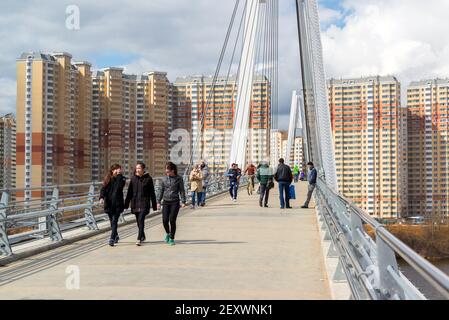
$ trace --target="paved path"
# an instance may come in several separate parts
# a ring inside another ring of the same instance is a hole
[[[281,210],[278,205],[277,185],[269,202],[270,208],[259,208],[257,199],[258,195],[248,196],[245,189],[241,189],[238,202],[234,204],[227,194],[209,201],[206,207],[195,210],[184,209],[178,219],[177,245],[172,247],[162,241],[164,234],[160,216],[147,220],[147,243],[140,247],[135,246],[136,229],[134,225],[120,228],[121,241],[117,247],[108,247],[106,235],[101,235],[53,250],[0,268],[0,299],[303,299],[330,299],[320,245],[318,227],[313,209],[307,210],[299,209],[306,192],[306,183],[296,184],[297,194],[300,199],[292,202],[294,209]],[[80,289],[67,290],[67,284],[76,286],[75,276],[77,269],[80,274]]]

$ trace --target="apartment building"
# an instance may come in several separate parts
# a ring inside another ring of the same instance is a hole
[[[200,76],[188,76],[190,77],[177,78],[173,85],[174,104],[173,109],[173,129],[184,129],[191,133],[191,151],[190,157],[195,163],[204,158],[214,172],[221,173],[227,169],[234,123],[234,115],[237,96],[237,80],[234,75],[229,78],[219,77],[214,86],[212,77]],[[265,77],[257,76],[254,81],[251,105],[247,152],[247,163],[251,162],[256,163],[260,161],[269,159],[271,119],[270,84]],[[238,164],[242,167],[245,164]]]
[[[328,81],[328,93],[331,116],[337,174],[340,191],[372,216],[379,218],[394,219],[407,213],[407,191],[406,108],[401,108],[401,87],[399,81],[393,77],[367,77],[369,78],[333,80]]]
[[[408,193],[409,199],[408,214],[412,216],[421,215],[432,215],[436,217],[449,214],[449,201],[448,197],[449,183],[449,148],[448,144],[449,128],[449,79],[434,79],[412,82],[407,89],[408,153]]]
[[[16,173],[16,120],[13,114],[8,114],[0,118],[0,189],[8,189],[15,188],[16,183],[15,179]]]
[[[137,161],[143,161],[147,166],[147,171],[154,176],[163,176],[167,159],[168,143],[169,84],[166,73],[158,72],[149,72],[138,76],[125,74],[123,68],[107,68],[95,72],[93,78],[93,117],[92,136],[94,140],[94,146],[98,146],[92,153],[93,157],[92,174],[95,179],[101,179],[106,173],[109,167],[115,163],[121,164],[127,177],[132,174]]]
[[[91,181],[90,167],[91,159],[91,141],[90,137],[91,119],[91,65],[86,62],[73,62],[70,53],[53,53],[49,54],[32,52],[22,54],[17,60],[17,130],[16,187],[20,188],[36,186],[72,184]],[[43,195],[38,191],[27,191],[26,194],[17,194],[18,197],[24,196],[28,199],[35,196],[39,197]]]

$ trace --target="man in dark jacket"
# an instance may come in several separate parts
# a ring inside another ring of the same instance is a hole
[[[290,202],[290,186],[293,181],[293,175],[290,167],[286,165],[284,159],[281,158],[276,172],[274,178],[278,182],[279,188],[280,205],[281,209],[288,208],[286,209],[291,209]],[[285,194],[285,201],[284,198],[284,192]]]
[[[241,169],[239,169],[237,164],[233,163],[231,169],[228,170],[227,175],[229,178],[230,182],[230,186],[229,193],[230,191],[231,200],[235,202],[237,201],[237,196],[238,190],[241,174]]]
[[[308,181],[309,183],[308,188],[308,192],[307,199],[305,203],[301,208],[303,208],[307,209],[309,204],[314,190],[316,186],[317,180],[317,171],[315,168],[313,163],[309,161],[308,166]]]
[[[145,173],[145,164],[139,161],[136,166],[135,175],[131,178],[125,202],[125,209],[128,209],[131,203],[131,212],[135,214],[137,223],[139,230],[136,245],[140,246],[142,242],[146,239],[144,231],[145,223],[145,217],[150,213],[150,206],[155,211],[157,211],[157,204],[154,186],[152,177],[147,173]]]

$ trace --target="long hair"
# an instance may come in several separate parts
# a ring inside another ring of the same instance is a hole
[[[111,180],[113,175],[113,171],[117,169],[121,168],[121,165],[117,164],[113,164],[110,168],[110,169],[105,177],[103,181],[103,186],[105,186],[105,187],[109,184]]]
[[[167,169],[171,171],[174,171],[174,174],[177,175],[178,175],[177,168],[176,164],[175,164],[172,162],[167,162],[166,166],[166,170]]]

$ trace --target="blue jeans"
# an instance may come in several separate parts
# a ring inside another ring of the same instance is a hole
[[[192,197],[192,204],[194,207],[196,203],[195,199],[196,201],[196,193],[197,193],[196,191],[192,191],[191,195]],[[197,201],[197,205],[201,204],[200,203],[201,192],[198,192]]]
[[[235,182],[231,181],[230,184],[230,189],[229,189],[231,197],[234,199],[237,199],[238,186],[239,186],[238,182],[234,181]]]
[[[204,204],[206,199],[206,187],[204,187],[203,190],[203,192],[200,192],[199,195],[199,202],[200,204]]]
[[[290,201],[289,188],[291,183],[290,182],[286,182],[280,181],[278,183],[279,188],[279,192],[280,204],[281,208],[288,207],[290,207]],[[284,192],[285,194],[285,202],[284,199]]]

